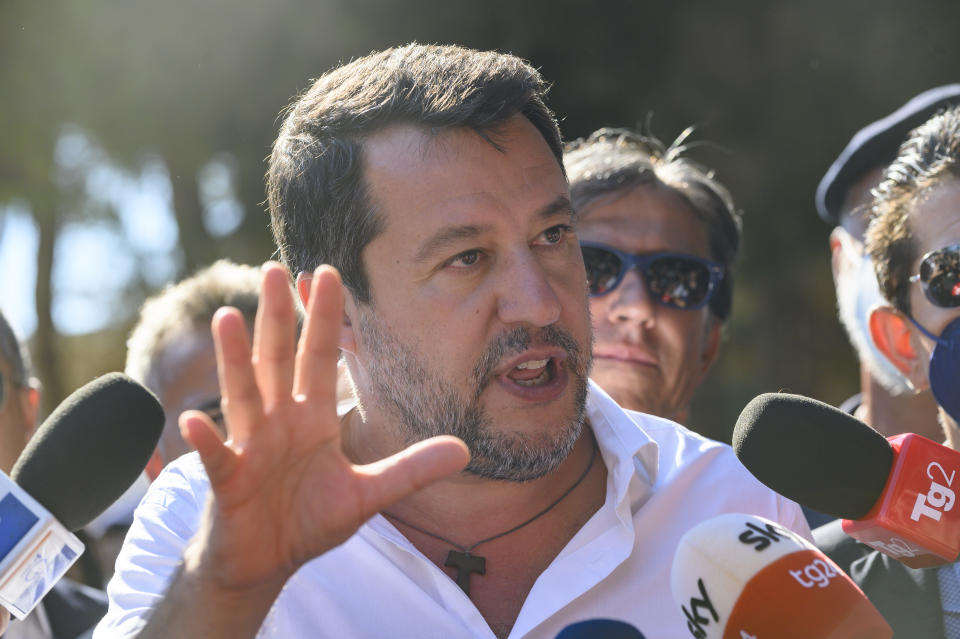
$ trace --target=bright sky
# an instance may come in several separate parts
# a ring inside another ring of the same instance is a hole
[[[58,331],[65,334],[85,334],[124,318],[117,317],[118,303],[128,283],[139,273],[151,287],[160,288],[175,276],[179,264],[178,233],[172,210],[172,194],[169,176],[161,158],[145,155],[136,171],[117,166],[82,130],[66,126],[56,147],[57,182],[65,187],[79,187],[86,195],[86,202],[77,205],[82,209],[60,232],[54,257],[53,320]],[[0,268],[9,276],[0,291],[0,307],[21,336],[27,338],[36,330],[35,293],[38,234],[26,202],[15,202],[0,206]],[[212,158],[199,174],[205,226],[215,236],[228,235],[239,226],[245,211],[234,195],[235,162],[231,156],[219,155]],[[110,209],[117,211],[118,218],[110,214]]]
[[[24,336],[32,334],[36,327],[36,314],[34,310],[34,293],[36,277],[35,261],[38,249],[37,232],[25,206],[14,204],[0,210],[0,215],[4,218],[0,240],[0,271],[7,274],[3,287],[0,287],[0,308],[18,334]]]

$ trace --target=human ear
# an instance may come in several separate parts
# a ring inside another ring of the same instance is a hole
[[[918,350],[915,345],[913,327],[907,318],[890,306],[881,306],[870,311],[869,326],[871,337],[877,347],[898,370],[903,374],[914,389],[922,389],[928,385],[927,376],[928,362],[918,354]]]
[[[339,343],[339,348],[344,351],[355,353],[356,345],[352,327],[353,323],[351,317],[356,313],[356,307],[351,294],[347,288],[342,284],[344,299],[344,310]],[[312,272],[305,271],[298,274],[296,281],[297,292],[304,308],[308,307],[313,276]]]
[[[353,327],[354,323],[353,318],[357,317],[358,308],[350,291],[344,287],[343,293],[344,297],[344,308],[339,347],[343,351],[353,354],[355,354],[357,349],[356,338]]]
[[[304,308],[307,308],[312,280],[312,272],[304,271],[298,274],[296,278],[296,289],[301,302]]]
[[[35,432],[38,425],[37,420],[39,408],[40,395],[37,381],[33,379],[26,381],[23,387],[19,389],[19,399],[21,404],[20,408],[22,413],[24,428],[25,443],[30,440]]]

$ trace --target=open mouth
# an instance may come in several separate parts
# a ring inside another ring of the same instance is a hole
[[[506,376],[512,381],[518,385],[524,387],[533,387],[542,386],[550,383],[556,376],[556,361],[553,357],[549,358],[534,360],[529,360],[520,364],[509,371]]]

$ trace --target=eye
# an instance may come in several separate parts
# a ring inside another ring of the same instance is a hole
[[[449,266],[458,267],[468,267],[473,266],[479,262],[482,256],[481,250],[472,249],[471,250],[465,251],[452,258],[448,263]]]
[[[556,245],[561,243],[569,233],[573,231],[572,226],[565,224],[561,224],[549,228],[540,235],[543,240],[542,244],[551,245]]]

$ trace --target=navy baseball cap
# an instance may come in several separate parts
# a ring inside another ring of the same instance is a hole
[[[889,164],[895,158],[900,146],[911,130],[921,125],[939,111],[951,105],[960,103],[960,84],[950,84],[928,90],[916,96],[891,114],[866,126],[857,132],[830,167],[819,183],[816,193],[816,207],[820,217],[831,224],[838,225],[840,210],[847,191],[855,182],[872,169]]]

